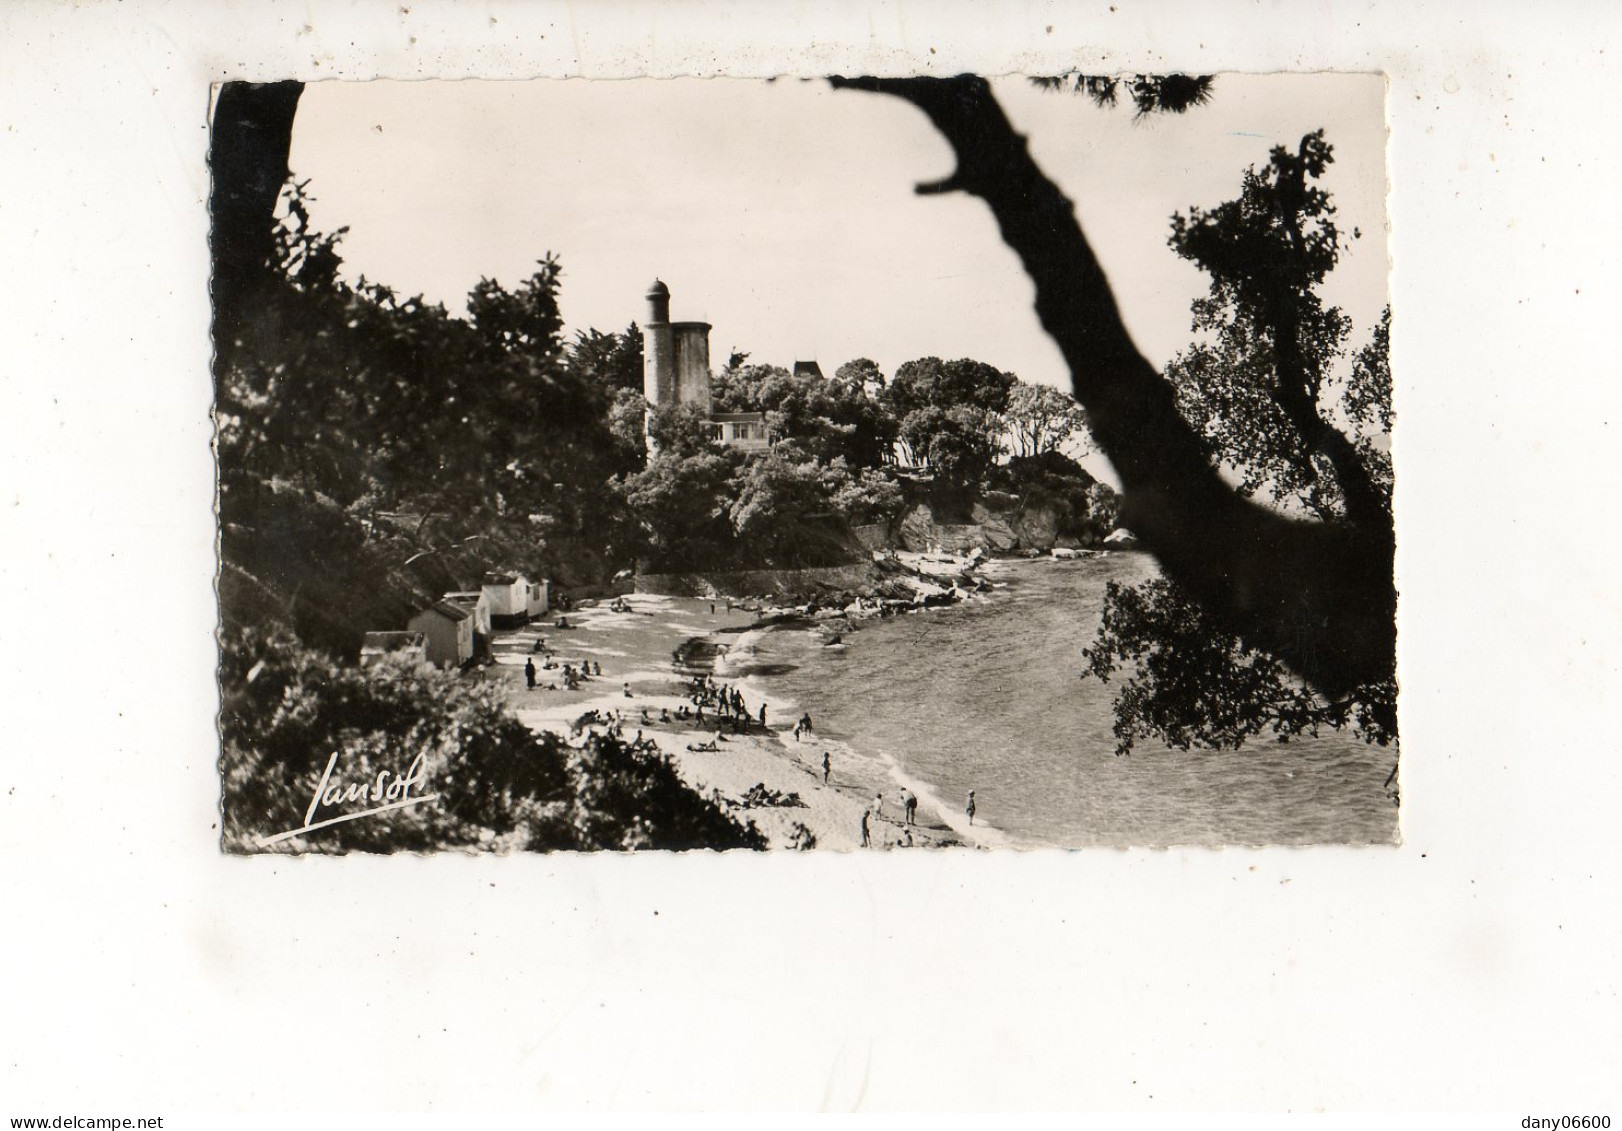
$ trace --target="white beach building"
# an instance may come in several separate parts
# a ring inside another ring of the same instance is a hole
[[[522,574],[491,572],[484,577],[482,591],[488,605],[492,627],[512,628],[521,626],[528,622],[529,582]]]

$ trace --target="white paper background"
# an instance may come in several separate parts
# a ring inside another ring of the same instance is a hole
[[[1615,1109],[1622,1052],[1619,970],[1616,513],[1622,397],[1608,349],[1617,301],[1617,18],[1607,5],[907,4],[636,4],[14,3],[0,10],[0,579],[7,597],[2,682],[7,703],[0,813],[0,936],[7,986],[0,1036],[0,1114],[681,1108],[1216,1110],[1476,1109],[1579,1115]],[[1392,850],[377,859],[225,859],[217,855],[205,157],[207,84],[222,79],[1055,70],[1099,70],[1385,70],[1390,78],[1405,846]]]

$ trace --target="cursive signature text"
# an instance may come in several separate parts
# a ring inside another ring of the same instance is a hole
[[[347,783],[332,780],[339,752],[335,749],[330,756],[305,815],[304,823],[300,827],[257,839],[260,846],[266,846],[322,828],[345,822],[405,808],[436,800],[438,794],[412,793],[413,789],[427,789],[427,776],[423,755],[419,753],[403,774],[382,769],[373,779]],[[369,808],[316,821],[315,817],[320,808],[367,801],[378,803]]]

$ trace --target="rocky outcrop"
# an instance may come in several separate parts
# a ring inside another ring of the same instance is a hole
[[[987,552],[1006,554],[1032,550],[1046,552],[1057,546],[1076,546],[1076,540],[1060,534],[1061,517],[1055,508],[1046,505],[1026,506],[1018,497],[992,491],[969,506],[968,522],[942,522],[929,503],[914,504],[894,525],[857,527],[856,535],[869,550],[890,548],[924,552],[937,549],[951,553],[967,553],[977,549]]]

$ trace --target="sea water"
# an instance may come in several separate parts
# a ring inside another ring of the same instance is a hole
[[[1397,838],[1397,811],[1384,786],[1397,752],[1334,731],[1284,743],[1265,733],[1236,751],[1182,750],[1140,739],[1129,756],[1117,756],[1112,703],[1120,685],[1083,677],[1082,649],[1094,640],[1107,581],[1134,583],[1155,575],[1153,560],[1143,554],[1115,553],[1076,561],[1039,560],[993,563],[994,592],[955,606],[867,622],[831,648],[822,633],[784,629],[749,635],[749,682],[767,698],[810,714],[816,731],[800,743],[805,762],[817,763],[824,748],[834,750],[835,783],[876,792],[907,784],[923,797],[926,815],[960,827],[967,792],[976,790],[977,823],[993,826],[992,840],[1026,846],[1389,843]]]

